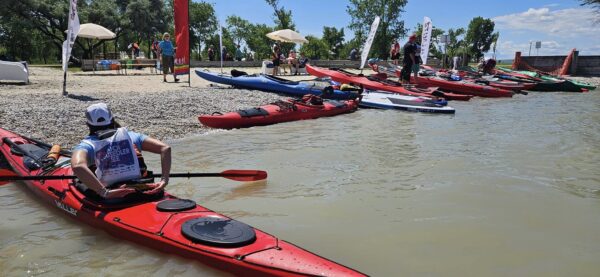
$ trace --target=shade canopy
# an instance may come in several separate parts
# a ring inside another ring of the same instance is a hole
[[[91,23],[87,23],[85,24],[80,25],[80,29],[78,35],[78,37],[95,39],[101,39],[99,40],[108,39],[112,39],[116,37],[116,34],[102,26],[95,24]]]
[[[271,39],[278,41],[286,42],[301,43],[308,43],[308,39],[307,41],[303,36],[296,32],[292,30],[288,29],[282,29],[284,30],[280,30],[269,33],[266,36]]]

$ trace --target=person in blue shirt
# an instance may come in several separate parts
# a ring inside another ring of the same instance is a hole
[[[170,40],[170,36],[169,33],[164,33],[162,41],[158,44],[160,53],[163,70],[163,81],[167,83],[166,76],[170,70],[173,75],[175,83],[179,81],[176,75],[174,69],[174,62],[175,48]]]
[[[85,186],[104,198],[120,198],[137,191],[128,187],[123,182],[131,181],[142,178],[144,173],[142,169],[141,151],[147,151],[161,155],[161,169],[162,179],[157,183],[148,185],[149,189],[145,194],[153,194],[162,191],[168,183],[171,164],[171,147],[156,139],[122,128],[114,119],[111,112],[105,103],[98,103],[90,106],[86,109],[86,116],[89,135],[76,146],[73,150],[71,162],[73,172]]]

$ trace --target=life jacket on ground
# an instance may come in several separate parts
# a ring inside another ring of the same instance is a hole
[[[142,167],[146,168],[142,157],[141,161],[142,165],[140,167],[140,161],[141,153],[133,143],[126,129],[124,128],[119,128],[115,130],[103,130],[96,133],[100,140],[94,140],[86,139],[82,141],[91,146],[94,151],[94,159],[95,173],[100,182],[109,187],[115,184],[137,179],[142,178]]]

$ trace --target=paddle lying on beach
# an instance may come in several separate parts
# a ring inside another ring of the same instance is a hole
[[[247,182],[263,180],[267,178],[267,172],[259,170],[227,170],[219,173],[175,173],[169,174],[169,178],[183,178],[206,177],[223,177],[231,180]],[[10,181],[40,180],[53,180],[76,179],[77,177],[73,175],[58,175],[36,176],[18,176],[12,171],[5,169],[0,169],[0,186]],[[152,174],[146,177],[161,177],[161,174]]]

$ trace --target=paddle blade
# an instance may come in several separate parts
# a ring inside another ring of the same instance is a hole
[[[252,181],[256,181],[263,180],[267,178],[267,173],[266,171],[254,170],[228,170],[221,172],[221,176],[232,180],[249,182]]]
[[[19,176],[11,170],[5,169],[0,168],[0,177],[14,177]],[[13,182],[11,181],[0,181],[0,186]]]

